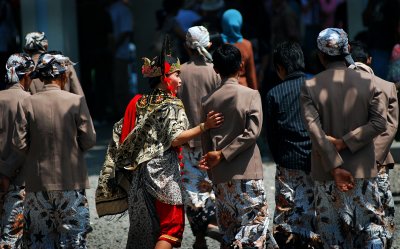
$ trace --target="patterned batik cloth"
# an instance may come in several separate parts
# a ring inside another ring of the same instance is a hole
[[[250,248],[254,249],[269,248],[278,248],[275,240],[268,229],[269,221],[268,206],[262,178],[259,180],[232,180],[227,182],[214,185],[214,192],[216,196],[216,211],[218,225],[220,230],[223,235],[222,248]]]
[[[153,249],[158,240],[162,236],[161,232],[160,223],[155,204],[155,200],[172,205],[183,205],[182,199],[178,157],[175,150],[169,149],[163,154],[152,159],[144,165],[140,165],[138,169],[132,172],[131,186],[128,192],[128,210],[129,214],[130,226],[128,235],[127,248],[132,249]],[[175,236],[168,234],[172,239],[176,239],[176,245],[179,245],[182,238],[182,234],[175,234]],[[180,223],[183,234],[184,219]],[[170,224],[175,226],[178,224]]]
[[[182,174],[183,198],[187,217],[194,235],[202,234],[206,234],[207,225],[216,221],[215,210],[215,196],[212,187],[212,183],[208,177],[207,172],[199,169],[198,165],[202,155],[202,149],[198,147],[192,147],[184,146],[182,151],[183,155],[184,168],[181,170]]]
[[[88,233],[92,231],[90,224],[88,203],[84,190],[72,190],[70,191],[52,191],[30,192],[26,193],[25,207],[24,212],[25,224],[23,240],[23,248],[36,249],[69,248],[86,249],[86,237]]]
[[[390,169],[386,166],[378,166],[378,172],[377,181],[380,199],[385,213],[384,218],[385,216],[386,230],[387,234],[386,234],[388,249],[392,243],[393,239],[393,235],[395,231],[395,222],[394,218],[395,212],[395,206],[392,194],[390,187],[389,175],[388,174]]]
[[[320,240],[319,235],[315,233],[315,220],[314,195],[313,191],[314,187],[314,183],[309,174],[306,174],[303,170],[287,169],[283,167],[277,166],[275,180],[275,201],[276,205],[274,215],[274,236],[281,248],[309,248],[318,247],[320,244]]]
[[[0,229],[0,248],[21,248],[24,223],[23,214],[23,205],[25,197],[25,188],[21,186],[18,186],[11,184],[8,191],[2,198],[4,203],[2,207],[2,211]]]
[[[329,181],[323,182],[315,181],[315,186],[314,190],[315,198],[317,219],[316,217],[317,229],[325,248],[345,249],[366,248],[376,249],[385,248],[386,236],[384,214],[379,196],[378,187],[375,178],[367,179],[355,179],[354,188],[346,192],[342,192],[337,189],[334,181]]]

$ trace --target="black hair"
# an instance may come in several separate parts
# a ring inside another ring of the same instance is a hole
[[[326,61],[330,63],[337,62],[345,61],[345,55],[337,55],[335,56],[329,55],[319,50],[322,55]]]
[[[286,42],[279,43],[275,48],[273,52],[273,62],[275,69],[279,65],[283,67],[286,71],[288,75],[296,71],[303,71],[305,67],[304,58],[303,52],[300,45],[296,42],[288,41],[284,41]]]
[[[152,89],[155,89],[157,85],[161,82],[161,77],[159,76],[155,77],[152,77],[148,78],[149,87]]]
[[[366,44],[360,41],[352,41],[354,42],[350,42],[351,55],[354,60],[354,61],[359,62],[366,64],[370,55]]]
[[[214,68],[216,68],[221,76],[223,77],[227,77],[231,76],[239,71],[242,60],[240,50],[234,46],[230,44],[223,44],[223,45],[216,49],[216,50],[213,54],[213,60]]]

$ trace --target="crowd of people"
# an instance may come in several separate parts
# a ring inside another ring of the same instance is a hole
[[[324,69],[314,73],[306,72],[307,60],[300,42],[274,32],[270,61],[272,69],[280,80],[263,95],[259,89],[253,44],[242,35],[243,16],[238,9],[226,9],[221,16],[222,29],[216,44],[208,29],[201,25],[187,26],[182,44],[171,41],[168,32],[164,34],[157,57],[143,58],[141,75],[148,80],[149,92],[135,95],[124,108],[124,113],[114,125],[95,193],[96,210],[99,217],[128,214],[130,224],[126,249],[170,249],[181,245],[187,216],[194,238],[193,249],[207,249],[207,236],[219,241],[221,249],[280,248],[390,248],[394,238],[394,205],[388,174],[395,164],[389,149],[397,133],[399,112],[396,84],[385,80],[375,72],[372,54],[361,41],[349,42],[347,33],[341,28],[324,27],[314,37],[318,58]],[[96,144],[96,134],[87,102],[72,61],[60,51],[48,51],[48,40],[43,32],[32,32],[25,35],[24,52],[12,54],[6,62],[6,89],[0,92],[0,189],[1,195],[0,248],[87,248],[86,238],[91,231],[88,202],[85,191],[89,186],[84,153]],[[258,145],[260,136],[265,136],[276,167],[275,184],[275,208],[272,218],[272,231],[269,227],[271,216],[266,198],[261,151]],[[222,8],[221,1],[204,1],[203,9]],[[327,16],[323,25],[333,25],[334,19]],[[287,1],[270,1],[273,7],[280,6]],[[175,54],[187,54],[184,64]],[[394,46],[392,57],[398,57],[398,47]],[[176,45],[183,46],[178,53]]]

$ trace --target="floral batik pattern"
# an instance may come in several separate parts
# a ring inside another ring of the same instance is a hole
[[[390,169],[386,166],[378,166],[378,172],[377,181],[380,199],[383,206],[384,211],[385,215],[384,214],[386,226],[388,249],[392,243],[393,237],[395,230],[395,222],[394,218],[395,212],[395,206],[390,186],[389,175],[388,173]]]
[[[0,248],[21,248],[24,223],[23,212],[23,205],[25,197],[25,188],[21,186],[10,185],[9,190],[2,198],[4,202],[2,207],[2,211],[0,229]]]
[[[132,172],[132,178],[130,188],[128,192],[128,208],[130,224],[128,239],[127,248],[132,249],[143,249],[154,248],[155,244],[160,236],[160,226],[155,205],[155,200],[172,205],[183,205],[182,199],[181,184],[179,170],[179,162],[177,154],[175,150],[169,149],[162,155],[156,157],[149,161],[144,165],[140,165],[139,169]]]
[[[24,212],[25,224],[23,242],[24,248],[34,249],[71,248],[86,249],[86,236],[92,229],[90,225],[88,202],[84,190],[72,190],[70,191],[52,191],[30,192],[26,193],[25,208]]]
[[[312,178],[302,170],[288,169],[283,167],[277,166],[275,180],[275,201],[276,205],[274,215],[274,236],[280,246],[286,248],[311,248],[319,245],[320,241],[319,235],[315,231],[315,223],[314,192],[313,194],[314,184]]]
[[[197,167],[202,155],[202,149],[198,147],[191,148],[187,146],[183,146],[183,157],[184,167],[181,172],[182,176],[183,193],[183,197],[187,216],[194,235],[201,234],[205,234],[209,223],[215,222],[216,218],[215,213],[215,196],[212,187],[212,183],[208,176],[207,172],[201,170]]]
[[[275,240],[268,229],[269,221],[268,206],[262,179],[258,180],[232,180],[227,182],[214,185],[214,190],[216,197],[217,223],[223,235],[222,248],[231,248],[262,249],[278,248]]]
[[[378,187],[374,177],[367,179],[355,179],[354,188],[346,192],[342,192],[337,189],[334,181],[330,181],[322,182],[316,181],[314,190],[315,196],[317,219],[316,217],[317,228],[325,248],[345,249],[366,248],[370,248],[374,249],[385,248],[386,236],[384,214],[379,196]]]

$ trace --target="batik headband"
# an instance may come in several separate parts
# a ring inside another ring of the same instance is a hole
[[[44,32],[30,32],[32,33],[28,33],[25,38],[25,44],[24,49],[26,52],[29,51],[34,51],[43,52],[47,50],[48,42],[48,41]]]
[[[334,28],[327,28],[319,33],[317,40],[317,45],[319,50],[323,53],[332,56],[343,56],[349,64],[355,64],[350,54],[349,49],[348,37],[346,32],[342,29]]]
[[[76,65],[69,58],[60,54],[52,54],[44,53],[46,54],[41,54],[37,63],[34,74],[32,78],[54,78],[61,74],[65,73],[66,72],[69,65]]]
[[[35,66],[33,61],[29,55],[22,53],[18,53],[11,55],[7,61],[6,66],[6,73],[5,80],[7,84],[14,84],[19,83],[21,77],[28,73],[32,72]]]

